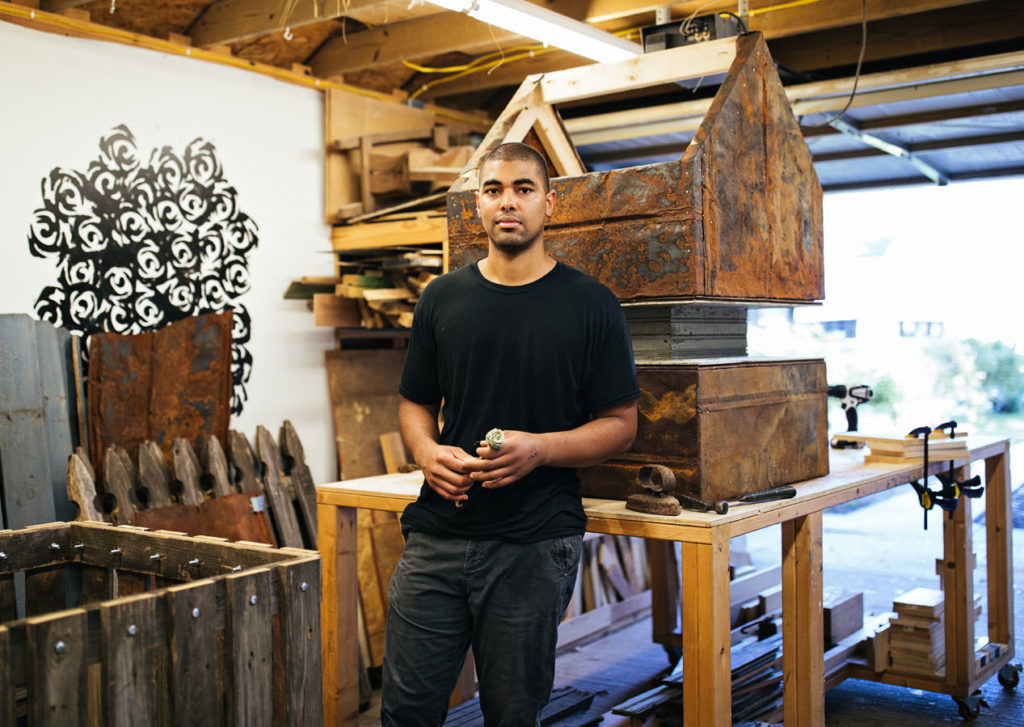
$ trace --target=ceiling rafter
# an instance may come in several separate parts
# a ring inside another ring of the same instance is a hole
[[[748,18],[748,28],[762,32],[768,40],[839,29],[861,22],[861,0],[823,0],[813,4],[768,11],[771,6],[785,4],[773,0],[769,3],[763,2],[751,9],[765,11]],[[867,0],[868,20],[875,22],[978,3],[985,0],[907,0],[898,4],[882,0]],[[620,0],[593,0],[581,18],[591,23],[634,17],[639,14],[652,13],[659,5],[649,2],[624,2]],[[432,30],[424,23],[422,31],[416,31],[416,23],[424,21],[410,21],[413,25],[403,30],[404,37],[419,37],[418,58],[426,58],[450,50],[475,51],[458,46],[465,39],[459,36],[433,35]],[[497,78],[480,74],[465,77],[451,84],[438,85],[436,92],[426,94],[434,98],[446,95],[466,93],[505,85],[504,78],[515,73],[510,67],[510,73]],[[680,19],[695,11],[704,14],[725,10],[734,11],[737,3],[733,2],[693,3],[672,6],[674,18]],[[568,66],[563,53],[550,53],[531,70],[521,72],[520,78],[528,73],[562,70]],[[397,46],[392,52],[384,51],[377,60],[368,60],[366,55],[349,57],[358,58],[359,68],[372,68],[392,62],[401,49]],[[386,37],[386,28],[366,38],[368,46],[372,42],[379,45]],[[338,53],[340,65],[330,67],[333,73],[345,73],[343,55]],[[431,51],[428,47],[431,36],[438,38]],[[644,17],[640,25],[650,25],[654,20]],[[870,46],[873,54],[878,43],[873,37]],[[612,11],[613,7],[623,8],[618,14]],[[855,43],[853,50],[855,61],[857,48]],[[796,53],[798,49],[794,48],[789,52]]]
[[[404,61],[418,61],[453,52],[458,52],[473,55],[495,51],[525,42],[534,45],[538,44],[515,33],[496,28],[459,13],[442,12],[353,33],[344,38],[335,38],[325,44],[308,63],[318,75],[327,76],[383,67]],[[552,0],[538,5],[576,20],[585,20],[588,4],[581,0]],[[579,65],[580,57],[572,56]],[[521,74],[516,83],[523,79]]]
[[[347,16],[358,20],[385,3],[379,0],[252,0],[218,0],[209,5],[187,31],[194,45],[201,47],[233,43],[283,31],[287,28],[294,28],[335,19]]]

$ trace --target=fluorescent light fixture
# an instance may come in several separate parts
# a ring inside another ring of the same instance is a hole
[[[565,50],[590,59],[601,62],[622,60],[641,55],[643,51],[640,45],[523,0],[428,0],[432,3],[453,11],[466,13],[475,19]]]

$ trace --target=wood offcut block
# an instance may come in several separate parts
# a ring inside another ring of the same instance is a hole
[[[825,588],[823,595],[823,611],[824,637],[826,645],[835,644],[861,628],[863,623],[863,593],[834,588]]]

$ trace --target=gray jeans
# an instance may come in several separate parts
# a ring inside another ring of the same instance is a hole
[[[557,628],[575,586],[583,536],[561,537],[529,544],[449,539],[412,531],[390,584],[382,678],[382,724],[386,727],[437,727],[445,721],[449,701],[470,644],[475,658],[480,691],[480,700],[487,727],[536,726],[553,684]]]

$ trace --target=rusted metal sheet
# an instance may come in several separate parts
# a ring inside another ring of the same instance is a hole
[[[811,159],[763,40],[758,36],[740,39],[737,57],[694,138],[680,160],[552,180],[558,198],[544,238],[552,255],[603,282],[623,301],[703,299],[786,302],[809,302],[824,298],[823,276],[821,190]],[[460,267],[486,254],[487,240],[479,221],[472,191],[448,195],[450,268]]]
[[[227,442],[231,398],[232,312],[227,311],[184,319],[159,330],[135,335],[99,333],[92,336],[89,344],[88,415],[90,459],[99,472],[103,453],[109,444],[118,443],[135,459],[139,444],[145,440],[155,441],[168,459],[176,436],[193,442],[201,435],[214,435]]]
[[[662,464],[674,470],[680,493],[707,500],[729,499],[746,493],[828,474],[827,389],[824,361],[815,359],[786,361],[739,358],[637,365],[641,394],[638,404],[638,434],[630,451],[618,459],[581,471],[584,496],[621,499],[641,489],[636,485],[638,469],[645,464]]]
[[[225,538],[231,541],[241,541],[258,542],[276,545],[266,511],[254,511],[252,495],[236,493],[203,501],[198,505],[173,505],[165,507],[138,511],[133,515],[132,524],[156,530],[166,530],[194,535],[205,535]]]

